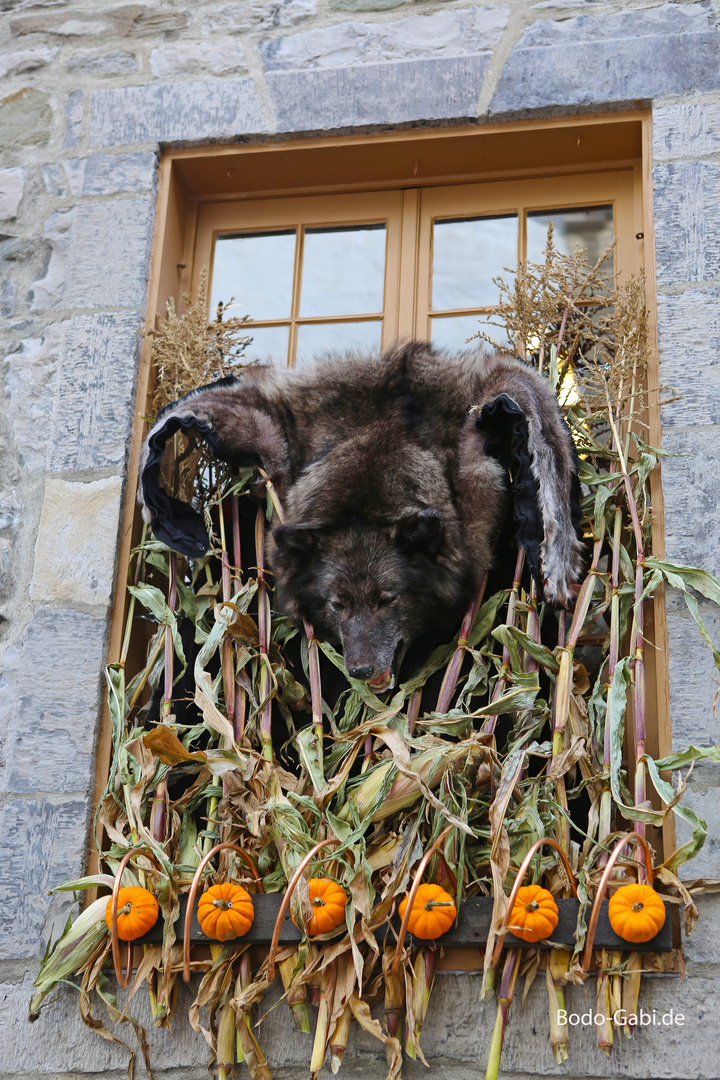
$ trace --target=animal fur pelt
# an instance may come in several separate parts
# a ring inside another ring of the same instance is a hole
[[[174,549],[193,558],[205,553],[209,542],[201,514],[162,490],[159,465],[167,442],[176,431],[194,429],[218,457],[232,465],[260,464],[276,487],[287,516],[269,535],[267,556],[275,574],[280,607],[297,623],[308,620],[316,631],[342,648],[348,670],[380,691],[392,685],[409,644],[430,628],[453,633],[482,574],[492,565],[494,545],[512,497],[518,539],[548,600],[568,605],[581,570],[581,549],[577,534],[579,483],[574,445],[549,385],[520,361],[504,354],[441,353],[420,342],[390,348],[384,355],[333,354],[294,371],[259,365],[197,390],[162,410],[146,441],[141,464],[141,499],[155,535]]]

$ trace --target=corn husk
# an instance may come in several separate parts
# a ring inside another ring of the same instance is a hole
[[[72,924],[68,924],[63,933],[44,958],[38,975],[33,985],[36,989],[29,1006],[29,1018],[32,1022],[38,1018],[42,1002],[55,986],[79,973],[94,960],[99,951],[109,946],[109,931],[106,923],[107,897],[102,897],[90,904]]]
[[[546,968],[546,982],[548,993],[550,1029],[550,1042],[556,1064],[560,1064],[567,1060],[569,1053],[569,1032],[568,1025],[559,1023],[559,1012],[566,1009],[565,996],[565,989],[567,985],[567,973],[572,960],[571,950],[551,949],[548,954]]]
[[[297,981],[293,984],[293,975],[299,965],[299,957],[297,951],[289,957],[278,962],[278,968],[286,994],[286,1000],[291,1009],[296,1026],[299,1031],[309,1034],[311,1030],[307,1005],[308,992],[306,983]]]

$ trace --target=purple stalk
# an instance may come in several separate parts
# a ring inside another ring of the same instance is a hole
[[[517,949],[508,949],[498,997],[498,1009],[490,1049],[486,1074],[486,1080],[497,1080],[501,1056],[510,1008],[512,1003],[520,965],[520,957],[521,951]]]
[[[242,570],[241,547],[239,516],[239,501],[237,496],[231,497],[231,515],[233,547],[233,562],[234,574],[232,586],[232,591],[235,593],[239,591],[242,586],[241,574]]]
[[[408,727],[409,733],[412,735],[414,731],[416,722],[418,718],[420,708],[422,693],[421,689],[417,689],[412,695],[408,703],[407,713]]]
[[[264,569],[265,515],[263,506],[257,508],[255,529],[257,572],[258,623],[260,662],[260,697],[265,703],[261,712],[260,735],[263,754],[267,761],[273,762],[271,731],[272,702],[268,699],[269,681],[267,666],[269,662],[268,655],[270,616],[269,604]]]
[[[164,778],[158,785],[152,803],[150,819],[150,830],[153,837],[159,843],[164,843],[166,836],[167,798],[167,785]],[[171,628],[166,625],[165,636],[164,693],[161,711],[162,720],[166,723],[172,712],[172,696],[174,669],[174,649]],[[171,611],[175,610],[177,595],[177,555],[173,552],[169,552],[168,559],[169,578],[168,589],[168,606]]]
[[[515,611],[520,585],[526,550],[522,547],[518,547],[517,558],[512,589],[509,597],[506,621],[506,626],[514,626],[516,617]],[[496,682],[490,702],[495,702],[504,694],[510,669],[510,656],[507,648],[503,647],[501,667],[501,672]],[[493,734],[496,724],[498,714],[486,717],[482,729],[484,733]]]
[[[533,641],[539,643],[540,639],[540,626],[539,621],[537,587],[534,578],[531,582],[530,601],[527,619],[527,634]],[[539,662],[527,652],[524,658],[524,669],[526,673],[537,672],[539,669]]]
[[[446,670],[438,697],[437,712],[444,713],[448,711],[456,688],[465,652],[468,647],[468,638],[483,599],[487,580],[487,572],[483,576],[477,591],[463,619],[456,648]]]
[[[322,691],[317,640],[315,639],[312,626],[305,620],[304,628],[308,643],[308,664],[309,670],[313,724],[315,732],[315,740],[321,770],[323,765],[323,729],[322,706]]]
[[[233,643],[231,636],[227,634],[222,643],[221,661],[227,718],[235,731],[235,672]],[[221,561],[222,598],[226,604],[231,600],[232,588],[230,566],[226,543],[224,511],[224,504],[221,500],[219,507],[219,516],[222,548]]]

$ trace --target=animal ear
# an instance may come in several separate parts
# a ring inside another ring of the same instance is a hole
[[[401,550],[407,554],[421,553],[435,558],[442,543],[444,532],[444,524],[441,512],[432,506],[412,511],[403,516],[394,531],[395,538]]]
[[[299,525],[281,525],[272,530],[272,536],[278,550],[289,558],[294,559],[307,555],[317,547],[318,531],[314,526],[301,524]]]
[[[525,548],[529,568],[548,601],[570,603],[581,568],[581,546],[579,538],[580,504],[579,465],[575,446],[549,385],[518,361],[503,358],[490,368],[490,378],[475,412],[474,427],[483,437],[485,453],[497,459],[503,469],[511,473],[517,544]]]
[[[189,557],[198,557],[208,552],[209,540],[202,515],[191,506],[177,499],[163,488],[160,477],[160,468],[167,443],[177,431],[194,431],[211,449],[217,457],[234,467],[242,465],[262,465],[282,495],[290,474],[289,452],[286,437],[269,411],[264,411],[262,394],[250,378],[226,378],[194,391],[161,411],[144,444],[141,457],[139,499],[142,503],[144,516],[156,537],[171,548]]]

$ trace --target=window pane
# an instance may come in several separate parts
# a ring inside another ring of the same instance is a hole
[[[584,249],[590,262],[595,264],[612,242],[614,236],[613,205],[592,208],[566,210],[560,209],[527,214],[527,258],[528,262],[543,263],[547,237],[548,224],[552,220],[554,224],[554,243],[557,250],[564,255],[573,255],[578,247]],[[612,257],[608,262],[608,269],[613,267]]]
[[[466,343],[470,337],[482,331],[499,344],[514,353],[514,349],[509,343],[503,329],[493,326],[488,326],[485,315],[462,315],[464,316],[443,317],[431,319],[431,340],[433,345],[448,350],[461,350],[467,348],[482,347],[484,343],[479,340]]]
[[[221,236],[216,239],[215,247],[210,312],[214,313],[219,300],[227,304],[233,296],[234,302],[228,314],[235,316],[249,315],[256,320],[290,317],[291,311],[296,232],[292,231],[241,236]]]
[[[304,241],[300,315],[305,317],[383,312],[386,240],[386,229],[383,224],[339,229],[306,229]]]
[[[242,357],[243,361],[266,361],[271,360],[282,367],[288,363],[289,326],[255,327],[250,323],[247,328],[247,336],[252,337],[252,342],[245,350]]]
[[[518,219],[515,215],[498,218],[481,218],[438,221],[434,223],[433,246],[432,309],[437,310],[491,306],[497,302],[498,292],[492,278],[504,274],[505,268],[516,268],[518,255]]]
[[[380,350],[381,340],[382,321],[347,323],[313,324],[299,325],[298,330],[296,365],[310,361],[315,356],[327,351],[343,351],[347,349],[358,349],[371,352]]]

